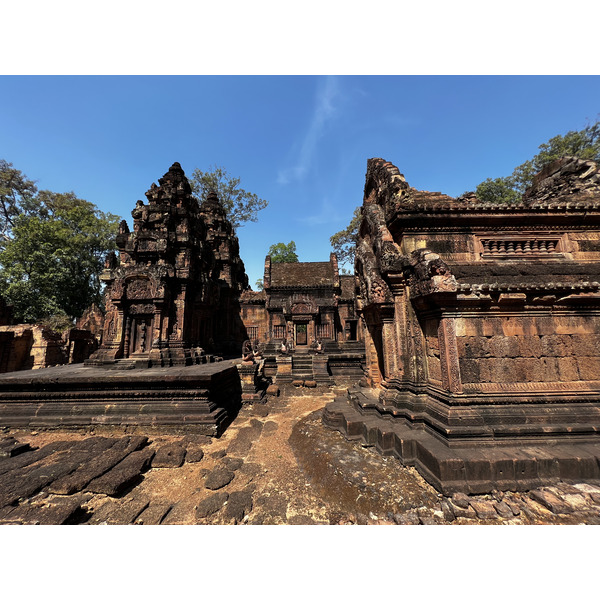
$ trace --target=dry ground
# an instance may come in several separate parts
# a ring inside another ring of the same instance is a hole
[[[345,440],[339,433],[325,428],[320,421],[321,408],[334,397],[334,390],[313,392],[291,389],[289,393],[269,400],[265,405],[246,405],[220,438],[158,435],[150,431],[135,431],[148,436],[151,449],[158,450],[164,446],[186,448],[188,460],[201,460],[172,467],[157,467],[157,461],[117,496],[82,491],[76,494],[80,507],[65,522],[96,524],[340,524],[462,524],[600,523],[600,487],[585,485],[571,486],[564,484],[527,493],[495,493],[491,495],[468,497],[459,494],[450,499],[438,494],[413,468],[401,466],[396,459],[382,457],[373,450]],[[125,431],[61,432],[36,432],[12,430],[3,432],[39,448],[58,440],[80,440],[93,436],[123,436]],[[28,508],[27,512],[5,512],[0,515],[0,522],[36,523],[36,513],[62,498],[43,490],[33,497],[22,499],[18,508]]]

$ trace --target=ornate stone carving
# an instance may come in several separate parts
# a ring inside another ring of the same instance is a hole
[[[128,281],[127,284],[126,297],[131,300],[150,299],[152,296],[152,292],[150,282],[146,279],[134,279]]]
[[[148,204],[138,201],[132,213],[134,225],[132,232],[125,221],[121,222],[117,239],[120,257],[108,259],[101,279],[106,283],[107,311],[105,339],[114,339],[116,334],[109,329],[116,320],[116,312],[121,310],[125,342],[102,346],[91,359],[91,364],[100,364],[127,356],[131,339],[139,351],[136,335],[143,335],[142,330],[131,333],[132,315],[156,315],[153,325],[153,342],[148,361],[152,364],[189,364],[194,361],[193,348],[208,347],[213,339],[213,350],[235,352],[244,338],[243,325],[240,318],[239,295],[249,287],[240,257],[238,241],[214,192],[201,204],[193,197],[190,185],[179,163],[174,163],[166,174],[146,192]],[[144,339],[143,347],[147,350],[150,344]]]

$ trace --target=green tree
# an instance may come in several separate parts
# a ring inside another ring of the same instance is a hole
[[[240,186],[240,178],[231,177],[223,167],[213,165],[210,171],[203,172],[199,169],[195,169],[189,181],[194,195],[199,201],[203,201],[211,190],[215,191],[228,216],[230,222],[235,230],[247,222],[254,222],[258,220],[257,213],[268,206],[268,201],[260,198],[255,194],[244,190]]]
[[[258,291],[260,291],[264,290],[264,283],[262,278],[260,278],[256,280],[255,285]]]
[[[28,179],[21,171],[14,169],[12,164],[3,159],[0,159],[0,249],[2,249],[10,237],[11,232],[14,220],[18,215],[24,212],[29,212],[32,208],[32,201],[35,196],[37,189],[34,182]]]
[[[548,164],[555,160],[564,156],[573,156],[585,159],[600,161],[600,120],[578,131],[570,131],[563,135],[557,135],[539,146],[540,151],[531,159],[516,167],[510,176],[492,179],[488,178],[477,186],[476,194],[479,199],[486,202],[509,203],[518,202],[527,189],[532,184],[534,176]]]
[[[299,260],[296,251],[296,246],[294,241],[292,241],[287,244],[282,243],[278,243],[270,246],[268,253],[271,257],[272,262],[277,263],[297,263]]]
[[[354,211],[353,216],[347,228],[334,234],[330,239],[331,245],[338,259],[340,265],[342,264],[351,265],[352,271],[354,264],[356,245],[358,238],[358,230],[361,218],[361,207],[357,207]],[[343,274],[348,273],[344,267]]]
[[[115,240],[118,229],[119,217],[101,212],[91,203],[76,197],[74,193],[60,194],[48,191],[41,191],[28,199],[29,209],[11,218],[12,226],[10,235],[0,256],[0,292],[13,307],[15,318],[22,322],[35,322],[49,317],[65,315],[72,319],[79,316],[91,303],[101,303],[101,286],[99,278],[107,252],[116,248]]]

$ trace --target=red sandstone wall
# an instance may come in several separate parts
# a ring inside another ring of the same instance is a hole
[[[457,343],[462,383],[502,383],[600,381],[600,319],[580,316],[548,315],[536,316],[495,317],[457,319]]]

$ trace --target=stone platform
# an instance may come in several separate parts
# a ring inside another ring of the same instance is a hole
[[[447,495],[457,492],[472,494],[488,493],[497,490],[521,491],[554,484],[560,481],[569,483],[586,482],[600,483],[600,442],[589,438],[579,440],[563,436],[562,441],[555,438],[547,442],[529,440],[525,443],[514,439],[501,443],[496,439],[487,444],[481,441],[452,446],[424,425],[415,425],[378,401],[372,391],[354,389],[346,396],[339,396],[323,410],[323,424],[339,431],[347,438],[373,447],[381,454],[398,458],[403,465],[416,467],[420,474],[438,490]]]
[[[77,365],[60,366],[37,371],[24,371],[0,375],[0,427],[47,429],[114,427],[131,431],[139,428],[163,429],[170,432],[193,432],[218,436],[235,416],[241,404],[241,384],[234,360],[183,367],[137,369],[124,371]]]

